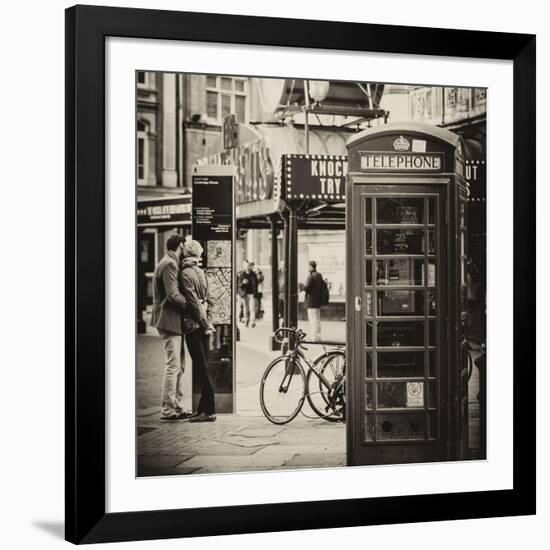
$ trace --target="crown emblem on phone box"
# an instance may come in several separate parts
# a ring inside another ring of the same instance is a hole
[[[410,142],[402,136],[398,137],[395,141],[394,139],[393,146],[394,150],[399,151],[408,151],[410,148]]]

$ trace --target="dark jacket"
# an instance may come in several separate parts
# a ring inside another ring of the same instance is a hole
[[[303,288],[305,292],[305,303],[307,308],[321,308],[321,290],[323,278],[321,274],[316,271],[312,271],[309,275],[307,280]]]
[[[161,260],[156,267],[154,271],[152,284],[153,290],[153,303],[151,321],[151,325],[160,330],[176,334],[182,334],[181,313],[188,303],[179,289],[178,280],[178,275],[179,269],[177,255],[170,250]]]
[[[246,271],[241,271],[238,275],[237,283],[239,296],[244,298],[247,294],[251,294],[257,297],[258,289],[258,281],[257,274],[253,271],[248,272]]]
[[[206,277],[204,271],[199,267],[196,259],[186,258],[183,261],[179,277],[181,290],[186,300],[188,305],[183,316],[183,332],[186,334],[198,328],[206,329],[209,325],[207,316],[208,302],[208,286]]]

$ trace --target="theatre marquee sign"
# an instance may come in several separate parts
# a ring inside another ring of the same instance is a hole
[[[282,165],[281,196],[286,200],[321,200],[325,202],[342,202],[345,198],[345,183],[348,166],[348,160],[346,155],[313,155],[287,154],[282,156]]]

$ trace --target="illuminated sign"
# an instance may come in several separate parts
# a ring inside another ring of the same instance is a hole
[[[348,160],[346,155],[310,155],[288,154],[283,156],[282,164],[284,173],[283,196],[286,200],[307,199],[314,199],[326,201],[342,201],[345,196],[345,181],[348,169]]]
[[[198,165],[234,165],[236,169],[236,182],[237,192],[236,199],[237,205],[271,198],[273,193],[274,171],[268,148],[263,140],[257,140],[216,154],[198,161]]]
[[[387,171],[391,170],[400,171],[428,171],[433,172],[443,170],[443,155],[440,153],[428,153],[424,154],[414,153],[371,152],[361,152],[361,157],[360,166],[362,170],[373,171]]]
[[[464,178],[466,179],[468,186],[468,190],[469,200],[473,202],[481,202],[486,200],[486,165],[485,160],[471,160],[467,159],[465,162],[464,171]]]
[[[137,200],[137,223],[138,227],[172,226],[191,225],[191,194]]]

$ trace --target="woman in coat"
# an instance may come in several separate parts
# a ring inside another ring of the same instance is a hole
[[[205,273],[198,265],[203,251],[201,244],[193,239],[183,244],[183,259],[180,274],[180,284],[182,293],[187,301],[187,308],[183,323],[183,330],[188,348],[201,390],[201,396],[196,413],[189,418],[189,422],[214,422],[216,417],[214,391],[208,371],[208,358],[209,336],[214,330],[207,317],[208,299],[208,288]]]

